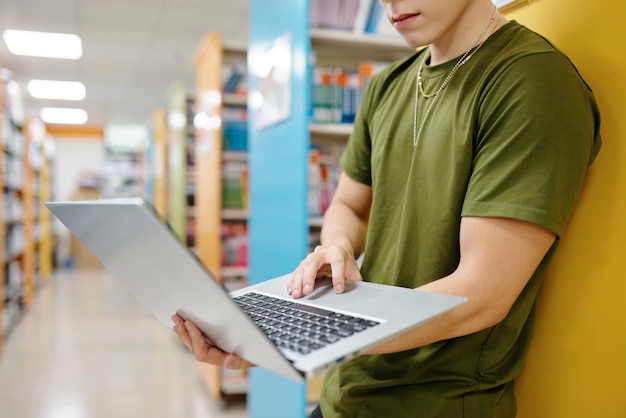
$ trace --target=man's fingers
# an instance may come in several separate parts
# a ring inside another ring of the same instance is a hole
[[[235,370],[245,368],[255,367],[255,365],[234,354],[228,354],[224,360],[224,367]]]
[[[208,344],[203,333],[190,321],[185,321],[184,324],[191,338],[191,351],[198,360],[221,364],[226,356],[224,352],[211,345]]]
[[[314,289],[316,279],[323,277],[332,277],[334,289],[336,293],[342,293],[345,289],[345,279],[358,280],[362,280],[355,261],[352,254],[350,254],[344,249],[339,246],[317,246],[298,266],[289,279],[287,283],[287,292],[296,299],[312,293]]]
[[[198,361],[225,367],[231,369],[236,369],[254,367],[253,364],[232,353],[227,353],[214,345],[193,322],[183,320],[179,315],[173,315],[172,319],[174,323],[173,331],[177,334],[179,338],[187,347]]]
[[[191,339],[187,330],[181,317],[177,315],[173,315],[172,319],[175,324],[173,330],[184,345],[191,351],[192,349]]]

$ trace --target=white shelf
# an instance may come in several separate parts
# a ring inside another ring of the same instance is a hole
[[[246,54],[247,52],[248,47],[247,43],[236,43],[232,42],[230,43],[225,43],[222,47],[223,51],[225,55],[232,54]]]
[[[222,99],[223,105],[228,106],[247,107],[247,97],[245,94],[229,93],[223,93]]]
[[[319,135],[338,136],[349,136],[353,129],[353,125],[345,123],[313,123],[309,125],[311,134]]]
[[[309,31],[313,46],[316,47],[331,45],[343,48],[363,47],[372,48],[383,48],[387,50],[392,49],[398,52],[406,52],[412,50],[400,36],[370,34],[366,33],[358,34],[350,31],[327,29],[314,28]]]
[[[246,394],[248,390],[248,381],[247,376],[239,376],[229,375],[230,370],[224,369],[223,373],[222,382],[221,388],[223,393],[227,395]]]
[[[245,209],[236,209],[226,208],[222,210],[222,220],[239,221],[246,221],[248,218],[248,211]]]
[[[366,60],[393,61],[407,56],[414,52],[414,49],[408,46],[402,38],[389,35],[361,34],[357,34],[347,31],[323,29],[311,29],[310,33],[312,49],[316,51],[317,55],[331,56],[345,60],[343,61]]]
[[[222,160],[225,161],[246,162],[248,161],[248,153],[244,151],[223,151],[222,154]]]
[[[317,228],[321,228],[323,223],[323,217],[319,216],[320,217],[315,217],[309,218],[308,223],[309,223],[309,227]]]
[[[223,279],[225,278],[238,277],[245,277],[249,275],[249,267],[240,267],[228,266],[224,266],[221,270],[221,274]]]

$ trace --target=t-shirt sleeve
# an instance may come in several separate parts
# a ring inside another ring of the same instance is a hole
[[[599,132],[599,113],[592,93],[568,59],[556,51],[525,56],[509,64],[485,91],[479,115],[479,124],[474,146],[474,162],[461,216],[507,217],[537,224],[549,229],[560,236],[575,206],[587,169],[597,154],[601,143]]]
[[[368,115],[371,109],[374,94],[379,81],[382,75],[378,72],[370,81],[367,85],[363,94],[355,119],[353,130],[348,141],[346,148],[341,157],[340,161],[340,165],[343,171],[352,179],[363,184],[372,186],[371,157],[371,138],[369,134],[368,121]]]

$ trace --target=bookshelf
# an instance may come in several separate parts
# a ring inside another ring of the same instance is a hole
[[[167,106],[154,110],[149,143],[142,158],[142,171],[145,175],[145,195],[152,203],[160,217],[170,225],[177,237],[191,249],[218,280],[223,281],[230,278],[239,283],[248,273],[247,265],[223,266],[222,248],[223,244],[224,224],[235,224],[246,228],[248,215],[245,207],[230,207],[223,210],[223,173],[222,166],[228,162],[247,166],[247,154],[240,150],[229,151],[223,147],[223,110],[229,108],[245,110],[247,103],[246,96],[240,89],[224,92],[223,68],[236,66],[245,70],[246,47],[222,45],[220,35],[210,31],[199,45],[195,56],[196,81],[193,94],[189,94],[189,85],[179,80],[173,82],[167,90]],[[210,395],[221,402],[225,395],[245,393],[247,389],[247,376],[197,363],[200,376]],[[241,79],[237,86],[245,85]]]
[[[49,200],[52,180],[51,171],[53,158],[51,140],[46,134],[45,126],[38,118],[24,118],[19,88],[6,73],[0,76],[0,143],[2,147],[2,157],[0,161],[0,183],[3,192],[0,204],[0,296],[0,352],[3,342],[23,313],[32,303],[37,289],[43,281],[50,277],[52,270],[53,235],[51,229],[50,216],[42,207],[44,200]]]
[[[135,196],[139,194],[140,190],[140,183],[141,179],[140,174],[141,154],[140,150],[130,149],[116,149],[111,147],[105,146],[105,157],[103,167],[102,194],[106,198],[114,197]]]
[[[167,216],[167,146],[166,138],[167,126],[167,114],[165,108],[158,108],[153,115],[153,125],[151,143],[151,151],[152,161],[147,164],[152,164],[152,170],[147,171],[150,178],[147,182],[151,187],[148,193],[151,197],[152,202],[156,211],[162,220],[166,220]]]
[[[29,118],[25,121],[24,128],[25,138],[24,161],[23,205],[24,211],[24,245],[22,259],[23,281],[23,301],[25,307],[29,307],[33,302],[36,289],[39,283],[37,259],[37,249],[40,238],[38,220],[40,211],[38,195],[40,191],[39,178],[39,171],[42,165],[42,145],[45,134],[45,129],[42,123],[37,119]]]
[[[5,309],[8,288],[6,283],[8,276],[6,273],[7,262],[9,262],[9,254],[6,239],[8,226],[12,220],[8,212],[4,209],[11,202],[7,200],[13,195],[8,190],[8,184],[6,183],[7,163],[9,159],[7,146],[9,139],[5,133],[9,132],[10,116],[6,106],[6,79],[0,77],[0,132],[3,154],[0,160],[0,186],[2,186],[3,194],[2,204],[0,204],[0,218],[2,221],[0,235],[0,317],[0,353],[2,349],[5,334],[8,330],[9,316]]]
[[[245,69],[246,47],[224,46],[219,32],[209,32],[198,46],[195,59],[196,79],[194,111],[195,143],[195,220],[196,252],[201,262],[227,287],[240,286],[248,276],[246,234],[236,238],[243,241],[245,254],[237,263],[230,262],[226,249],[233,243],[228,231],[233,230],[246,231],[248,218],[246,191],[245,184],[240,183],[241,189],[233,193],[227,193],[228,167],[240,167],[247,172],[248,157],[245,146],[229,144],[228,139],[229,130],[227,114],[245,112],[247,104],[246,92],[229,85],[233,68],[241,69],[242,61]],[[225,395],[246,393],[248,389],[247,375],[239,371],[231,371],[205,364],[197,363],[202,380],[213,398],[225,402]],[[239,134],[238,141],[247,143],[247,139],[239,137],[246,132],[234,131],[231,139],[235,139],[234,132]],[[238,193],[240,201],[228,204],[237,198]],[[233,182],[240,182],[235,174]]]
[[[187,86],[183,81],[176,81],[170,87],[168,94],[166,139],[167,154],[166,173],[168,194],[167,199],[167,219],[173,231],[182,242],[187,244],[188,233],[188,199],[187,195],[188,181],[188,146],[189,124],[188,99]]]
[[[290,36],[292,61],[291,82],[291,110],[289,119],[262,129],[255,128],[256,112],[251,108],[249,124],[251,189],[250,236],[251,283],[255,283],[293,270],[309,251],[310,233],[321,226],[321,216],[310,216],[309,177],[312,146],[319,151],[318,164],[335,164],[339,156],[324,152],[328,148],[342,149],[352,130],[352,123],[311,123],[314,65],[345,70],[356,71],[361,61],[392,61],[409,55],[413,51],[398,38],[326,28],[311,28],[309,24],[311,2],[291,2],[287,0],[251,0],[251,30],[249,52],[249,66],[251,74],[257,59],[262,59],[275,40],[286,34]],[[316,402],[319,395],[320,379],[309,380],[306,385],[299,385],[262,369],[250,370],[250,417],[265,417],[270,410],[273,417],[306,417],[307,402]],[[259,94],[259,80],[250,76],[250,96]]]
[[[311,229],[310,246],[317,244],[322,223],[322,218],[326,205],[323,193],[332,195],[338,178],[339,168],[339,157],[353,128],[352,122],[364,88],[370,77],[389,63],[406,56],[413,51],[397,36],[381,35],[356,31],[324,28],[310,28],[309,35],[313,60],[313,73],[309,76],[313,94],[312,101],[311,120],[309,124],[309,141],[314,153],[319,155],[312,155],[311,160],[317,163],[322,174],[320,185],[309,184],[309,189],[319,189],[322,193],[321,212],[314,209],[320,205],[316,202],[310,203],[308,224]],[[319,91],[319,70],[329,72],[331,79],[325,98],[331,98],[330,103],[324,102],[319,104],[317,95]],[[316,111],[318,106],[334,109],[330,120],[321,120]],[[341,81],[341,77],[348,77],[348,81]],[[374,5],[369,2],[365,2],[369,8]]]
[[[52,216],[49,210],[45,208],[44,203],[53,200],[52,186],[53,182],[54,154],[54,144],[51,136],[46,135],[41,145],[41,166],[39,172],[38,211],[39,237],[39,245],[37,254],[39,269],[39,275],[44,282],[52,276],[54,265],[53,261],[55,244],[52,223]]]
[[[27,293],[31,291],[25,277],[27,273],[24,269],[26,264],[25,256],[30,245],[26,243],[26,228],[32,229],[33,219],[26,216],[26,200],[30,201],[25,183],[26,179],[25,155],[26,147],[23,128],[25,124],[20,104],[21,100],[19,89],[8,73],[0,77],[0,130],[2,149],[0,180],[3,191],[0,207],[2,214],[2,230],[0,234],[0,241],[2,249],[0,291],[0,311],[2,320],[0,324],[0,350],[3,341],[9,334],[27,306]]]

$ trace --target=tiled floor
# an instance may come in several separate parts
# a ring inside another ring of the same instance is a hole
[[[230,400],[223,409],[207,393],[200,380],[191,356],[170,330],[159,323],[115,280],[97,271],[72,271],[56,273],[38,292],[33,306],[29,308],[7,339],[0,355],[0,417],[5,418],[224,418],[246,418],[245,398]]]

